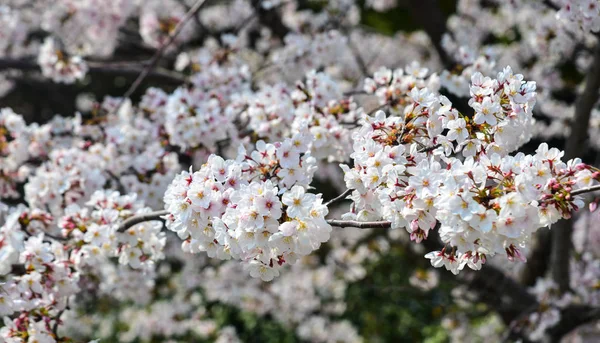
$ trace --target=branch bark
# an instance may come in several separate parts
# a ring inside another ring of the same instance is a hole
[[[566,161],[572,159],[580,155],[585,148],[585,143],[588,137],[588,131],[591,112],[599,97],[600,81],[600,41],[596,43],[594,51],[593,59],[587,71],[586,83],[583,91],[577,99],[575,106],[575,112],[569,137],[566,142],[564,158]],[[562,292],[568,291],[570,285],[570,277],[569,272],[570,256],[572,245],[571,236],[573,223],[572,219],[559,221],[553,229],[552,238],[552,246],[550,262],[552,279],[556,282]]]
[[[135,225],[145,222],[152,221],[165,221],[162,217],[167,215],[170,213],[166,210],[161,210],[133,216],[127,219],[120,224],[116,232],[123,232]]]
[[[334,203],[340,201],[345,200],[347,196],[351,194],[353,191],[353,189],[347,189],[346,191],[334,198],[330,200],[323,205],[328,206],[329,206]]]
[[[181,21],[177,25],[173,31],[169,36],[168,40],[164,43],[159,48],[142,71],[123,96],[119,104],[116,108],[117,113],[127,100],[135,91],[139,87],[142,82],[157,65],[167,48],[174,42],[176,38],[190,19],[194,18],[202,7],[207,3],[207,0],[198,0],[187,12]]]
[[[126,76],[129,75],[139,75],[143,70],[143,66],[147,63],[141,62],[115,63],[113,62],[88,62],[88,74],[110,74]],[[33,60],[29,58],[20,59],[0,58],[0,71],[11,69],[25,71],[35,71],[39,72],[41,70],[38,64]],[[185,83],[186,77],[178,73],[160,69],[149,71],[147,77],[159,81],[177,85]]]

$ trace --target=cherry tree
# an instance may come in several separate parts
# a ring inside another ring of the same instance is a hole
[[[4,319],[0,337],[5,342],[65,342],[113,339],[126,342],[155,340],[241,342],[235,325],[220,322],[211,307],[215,302],[277,322],[301,340],[313,342],[361,342],[360,327],[348,320],[346,298],[350,283],[369,278],[368,264],[384,259],[397,246],[418,266],[405,282],[423,293],[451,283],[453,309],[440,320],[451,341],[573,341],[600,338],[600,238],[594,193],[600,190],[598,159],[591,153],[600,149],[600,4],[596,0],[458,1],[450,16],[437,1],[170,0],[166,1],[110,0],[10,0],[0,6],[0,101],[14,97],[25,84],[35,84],[49,94],[75,90],[72,113],[20,115],[26,104],[0,105],[0,312]],[[408,13],[420,30],[387,35],[365,24],[364,13]],[[108,77],[127,82],[118,97],[82,91]],[[486,309],[479,324],[469,319],[481,304]]]

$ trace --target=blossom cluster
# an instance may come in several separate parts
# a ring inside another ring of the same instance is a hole
[[[73,83],[84,78],[88,70],[87,65],[79,55],[69,56],[66,52],[59,48],[52,38],[47,38],[41,48],[38,58],[38,63],[41,67],[42,73],[45,77],[52,79],[55,83]]]
[[[313,71],[306,74],[306,82],[298,83],[294,89],[282,84],[263,87],[248,100],[247,110],[242,113],[241,118],[247,121],[249,126],[259,137],[273,141],[281,140],[301,131],[306,125],[313,137],[309,143],[311,153],[315,158],[320,159],[343,161],[351,150],[350,135],[350,127],[354,126],[356,119],[364,111],[350,98],[345,98],[342,93],[339,84],[324,73],[317,73]]]
[[[226,160],[213,154],[197,172],[185,172],[177,176],[165,194],[165,206],[169,213],[166,226],[184,239],[183,248],[193,253],[203,251],[211,257],[226,259],[234,258],[243,261],[251,276],[269,281],[279,274],[280,267],[287,263],[293,264],[299,256],[307,255],[329,239],[331,228],[323,218],[328,212],[327,207],[323,205],[321,196],[306,192],[315,171],[315,160],[307,150],[310,134],[299,134],[280,143],[270,144],[259,140],[254,151],[248,154],[242,146],[236,160]]]
[[[186,11],[184,7],[181,3],[170,1],[164,2],[150,1],[149,4],[146,4],[141,11],[139,18],[140,35],[146,44],[158,48],[167,42],[170,35],[172,35],[176,27],[181,23]],[[189,40],[194,35],[195,27],[193,23],[186,23],[181,29],[175,40],[174,45],[169,48],[173,49],[176,46],[181,44]]]
[[[597,1],[591,0],[565,0],[561,2],[562,7],[557,13],[557,17],[562,20],[570,21],[581,27],[582,30],[596,32],[600,31],[600,5]]]
[[[111,257],[118,257],[121,264],[152,271],[154,262],[163,258],[162,250],[166,241],[159,222],[140,223],[124,232],[118,232],[119,223],[128,217],[149,211],[141,202],[135,200],[135,196],[121,196],[117,193],[98,191],[92,195],[87,207],[81,208],[77,205],[70,205],[65,211],[66,215],[58,220],[49,213],[39,210],[29,210],[22,205],[10,212],[0,230],[2,237],[2,274],[18,273],[2,284],[0,314],[4,316],[5,325],[0,331],[1,338],[7,342],[19,342],[23,339],[54,342],[56,333],[50,328],[60,322],[60,315],[69,305],[69,298],[80,291],[85,279],[98,274]],[[106,279],[114,287],[120,291],[126,289],[127,278],[121,281]],[[7,316],[16,312],[21,314],[13,319]],[[56,222],[61,231],[56,232]],[[126,268],[122,271],[131,274]],[[15,268],[23,270],[17,272]]]
[[[597,0],[458,2],[440,44],[449,59],[433,51],[439,42],[422,32],[383,35],[372,33],[361,23],[361,7],[386,12],[399,4],[397,0],[339,0],[307,5],[302,1],[208,1],[199,12],[182,22],[194,1],[84,0],[10,1],[0,6],[0,57],[9,61],[36,57],[43,76],[68,85],[91,77],[85,75],[105,62],[112,71],[141,63],[114,63],[134,52],[147,57],[173,39],[150,74],[177,82],[177,87],[148,88],[137,105],[129,99],[107,97],[100,104],[90,93],[78,96],[78,113],[55,117],[46,123],[30,124],[9,108],[0,110],[0,275],[0,315],[6,316],[0,334],[4,341],[68,341],[63,333],[84,338],[95,336],[123,341],[147,341],[191,336],[219,342],[240,341],[234,328],[213,321],[209,303],[222,303],[272,320],[292,329],[302,340],[318,342],[361,342],[359,333],[346,318],[346,287],[368,274],[364,264],[375,261],[404,230],[394,230],[385,234],[364,230],[332,232],[332,225],[358,225],[365,221],[407,230],[409,238],[419,243],[438,232],[444,247],[425,255],[433,265],[457,273],[466,266],[475,270],[497,253],[511,260],[524,260],[535,232],[583,207],[582,198],[573,194],[599,180],[600,172],[577,159],[562,161],[563,153],[542,143],[532,154],[513,153],[533,137],[567,136],[564,121],[571,119],[571,104],[555,94],[578,93],[578,84],[561,76],[564,64],[573,64],[578,74],[588,67],[599,20]],[[546,282],[533,289],[542,306],[528,318],[530,339],[537,339],[560,319],[560,307],[583,303],[598,306],[599,259],[589,248],[598,233],[579,230],[575,257],[571,262],[572,292],[564,300],[554,296],[556,286]],[[325,183],[352,190],[350,210],[339,222],[312,186]],[[427,291],[439,283],[437,270],[414,272],[408,283]],[[37,75],[29,66],[23,72],[1,69],[0,96],[9,91],[18,77]],[[466,318],[447,316],[441,325],[454,329],[459,341],[466,341]],[[155,214],[147,221],[120,230],[126,219],[146,216],[165,207],[167,233]],[[598,145],[598,112],[592,109],[591,145]],[[101,303],[118,304],[102,313],[89,313]],[[538,82],[528,81],[503,65],[511,65]],[[533,113],[537,101],[536,113],[548,121],[534,124]],[[326,243],[318,256],[310,254]]]
[[[361,119],[362,128],[354,133],[353,168],[342,164],[347,187],[354,190],[351,196],[353,203],[345,218],[365,221],[383,219],[391,222],[392,228],[404,227],[417,243],[427,238],[430,231],[439,224],[440,239],[451,248],[426,254],[435,268],[444,266],[456,274],[466,265],[473,269],[480,269],[487,258],[499,253],[504,254],[511,260],[524,258],[532,234],[540,227],[547,226],[583,206],[582,200],[570,194],[573,190],[589,186],[600,175],[578,159],[564,163],[560,159],[563,153],[542,143],[534,155],[507,155],[529,140],[528,128],[532,126],[532,109],[535,103],[535,83],[523,82],[522,75],[515,75],[507,67],[495,80],[477,73],[472,77],[470,106],[474,109],[474,117],[468,117],[457,112],[445,97],[436,95],[426,88],[420,89],[415,85],[412,89],[388,86],[401,83],[402,73],[383,70],[372,83],[371,90],[379,93],[381,103],[392,103],[399,116],[387,116],[380,110],[374,118],[366,116]],[[460,151],[465,159],[452,158],[451,154]]]
[[[22,117],[16,114],[9,108],[0,109],[0,196],[3,198],[13,198],[18,196],[17,188],[17,181],[23,180],[19,175],[19,168],[28,158],[29,133],[27,131],[25,123]]]

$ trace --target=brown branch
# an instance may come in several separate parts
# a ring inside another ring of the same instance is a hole
[[[551,338],[550,341],[557,343],[561,341],[561,338],[578,327],[590,322],[600,320],[600,308],[594,308],[584,305],[571,305],[561,310],[561,319],[556,325],[548,329],[547,335]]]
[[[591,112],[599,97],[600,83],[600,42],[596,42],[593,59],[586,73],[586,82],[584,90],[578,97],[576,101],[574,118],[572,123],[569,137],[566,142],[564,157],[565,161],[575,158],[585,150]],[[552,246],[550,262],[552,278],[563,292],[567,291],[570,286],[569,264],[572,245],[571,236],[573,223],[572,219],[558,221],[553,229],[552,240]]]
[[[181,21],[177,25],[173,31],[169,36],[166,42],[163,43],[152,57],[149,62],[123,96],[119,104],[116,108],[115,112],[118,112],[123,105],[127,100],[136,90],[140,86],[142,82],[155,67],[156,67],[162,56],[169,46],[174,42],[176,37],[177,37],[189,20],[196,16],[198,12],[208,0],[198,0],[187,12]]]
[[[133,216],[127,219],[120,224],[116,232],[123,232],[135,225],[145,222],[152,221],[163,221],[166,219],[162,218],[170,213],[165,210],[159,210],[161,211],[156,211],[138,215]]]
[[[425,147],[417,151],[420,152],[429,152],[434,150],[441,146],[441,144],[437,144],[429,147]]]
[[[364,222],[348,220],[326,220],[330,225],[336,227],[351,227],[363,229],[369,229],[373,228],[386,229],[391,227],[391,222],[387,221],[376,221]]]
[[[329,206],[335,202],[345,200],[345,198],[353,192],[353,189],[347,189],[346,191],[334,198],[330,200],[323,205],[328,206]]]
[[[122,63],[114,62],[88,62],[88,74],[110,74],[126,76],[129,75],[138,75],[143,71],[143,67],[147,62],[136,62],[138,61]],[[0,71],[14,69],[14,70],[29,71],[41,71],[40,67],[35,61],[30,58],[17,59],[5,58],[0,58]],[[156,70],[152,70],[146,77],[159,81],[177,85],[185,82],[186,80],[184,76],[178,73],[161,69]]]
[[[52,332],[57,340],[59,339],[58,333],[58,329],[59,323],[62,323],[61,319],[60,319],[63,314],[69,307],[69,299],[67,298],[65,306],[66,307],[59,311],[55,318],[54,317],[55,322],[52,328]]]
[[[556,11],[558,11],[562,8],[558,5],[557,5],[550,0],[543,0],[543,4],[552,9]]]
[[[571,192],[570,194],[573,196],[587,193],[596,191],[600,191],[600,185],[596,185],[590,187],[578,189]]]

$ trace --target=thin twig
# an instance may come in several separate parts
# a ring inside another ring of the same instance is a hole
[[[429,147],[425,147],[417,151],[420,152],[429,152],[438,148],[439,147],[441,147],[441,144],[437,144]]]
[[[65,310],[69,308],[69,299],[66,300],[65,308],[64,308],[58,312],[57,316],[54,318],[55,322],[52,328],[52,332],[54,333],[56,339],[58,339],[58,326],[60,322],[60,319],[63,314],[65,311]]]
[[[364,229],[377,228],[382,229],[386,229],[391,227],[391,222],[387,221],[376,221],[364,222],[349,220],[326,220],[330,225],[336,227],[351,227]]]
[[[347,196],[353,192],[353,189],[348,189],[341,194],[325,203],[325,206],[329,206],[334,203],[338,201],[344,200]]]
[[[369,75],[369,73],[368,67],[366,64],[359,51],[352,41],[350,35],[348,35],[347,38],[348,47],[349,47],[352,54],[364,78],[365,77]]]
[[[115,112],[118,112],[126,101],[136,90],[148,75],[156,66],[164,53],[167,49],[175,40],[175,39],[182,30],[189,20],[193,18],[208,0],[198,0],[188,11],[183,18],[177,25],[174,30],[169,36],[167,41],[163,43],[150,60],[150,61],[129,88],[122,98],[119,104],[116,108]]]
[[[382,104],[369,111],[368,114],[369,116],[373,116],[377,111],[382,110],[390,104],[387,103],[383,103],[385,104]]]
[[[596,185],[590,187],[578,189],[569,193],[573,196],[582,194],[596,191],[600,191],[600,185]]]
[[[118,176],[117,176],[109,170],[107,170],[107,174],[110,176],[111,180],[114,184],[121,195],[127,194],[126,189],[123,184],[120,180]]]
[[[368,94],[365,90],[357,89],[358,90],[353,90],[345,92],[342,94],[345,96],[360,95],[364,95]]]
[[[123,232],[135,225],[145,222],[152,221],[163,221],[166,219],[162,218],[170,213],[166,210],[161,210],[138,215],[136,215],[127,219],[120,224],[116,232]]]

